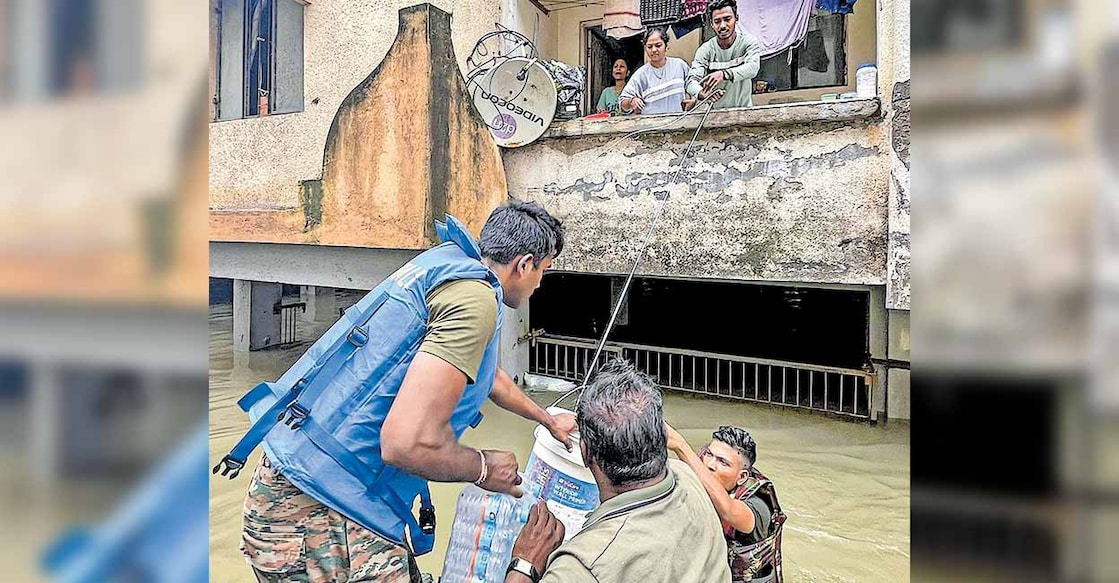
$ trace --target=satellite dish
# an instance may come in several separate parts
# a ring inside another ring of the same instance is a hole
[[[471,87],[475,106],[499,146],[509,148],[523,146],[541,137],[553,120],[557,104],[557,93],[554,80],[548,71],[535,58],[513,57],[504,60],[489,70]]]

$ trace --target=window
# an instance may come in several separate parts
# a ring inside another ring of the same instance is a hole
[[[990,50],[1019,48],[1025,37],[1026,2],[1019,0],[913,0],[912,5],[914,20],[928,24],[913,28],[911,41],[913,53]]]
[[[69,97],[135,89],[142,85],[142,26],[144,6],[136,0],[0,0],[0,85],[0,100],[27,101],[56,97]]]
[[[211,0],[211,70],[212,120],[226,120],[303,111],[303,3],[298,0]]]
[[[755,93],[773,92],[847,85],[846,15],[819,11],[810,16],[807,35],[802,43],[761,60],[760,70],[755,79]],[[708,25],[704,27],[704,42],[715,35]]]

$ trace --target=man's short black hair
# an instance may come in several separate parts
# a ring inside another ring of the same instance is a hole
[[[713,14],[716,10],[718,10],[728,7],[732,9],[736,20],[738,17],[736,0],[710,0],[707,7],[706,13],[709,24]]]
[[[482,229],[480,237],[480,247],[482,256],[500,264],[507,264],[520,255],[532,254],[535,267],[548,256],[558,256],[564,247],[564,229],[561,223],[537,203],[511,200],[493,211]]]
[[[744,467],[748,468],[753,466],[756,459],[756,443],[745,429],[732,426],[720,426],[712,435],[712,439],[722,442],[736,449],[740,454],[746,463]]]

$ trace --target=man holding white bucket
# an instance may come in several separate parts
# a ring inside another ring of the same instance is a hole
[[[430,551],[434,542],[434,512],[426,481],[471,482],[491,491],[521,496],[517,459],[511,451],[475,450],[458,444],[459,435],[482,419],[479,410],[487,398],[503,408],[545,425],[554,438],[570,445],[573,416],[552,416],[530,400],[497,365],[502,304],[516,309],[539,287],[544,272],[563,248],[562,224],[536,204],[511,202],[494,210],[482,230],[480,244],[453,216],[435,224],[443,243],[417,256],[360,300],[275,383],[261,383],[238,402],[254,425],[213,471],[234,478],[258,444],[266,451],[254,472],[244,506],[242,551],[260,582],[346,581],[419,582],[414,556]],[[417,497],[421,508],[418,520],[411,511]]]
[[[605,365],[582,394],[576,410],[581,454],[598,487],[601,504],[588,516],[582,530],[561,546],[566,529],[542,502],[534,506],[515,544],[505,583],[632,583],[729,582],[731,578],[727,558],[727,548],[718,516],[700,482],[688,466],[677,460],[668,460],[661,392],[648,376],[635,370],[629,363],[619,360]]]

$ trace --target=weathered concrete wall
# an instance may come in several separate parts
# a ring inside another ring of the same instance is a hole
[[[318,245],[284,244],[267,244],[243,242],[211,242],[209,258],[210,277],[293,284],[333,288],[369,290],[416,256],[418,251]]]
[[[910,135],[911,131],[910,68],[910,5],[908,0],[880,0],[879,29],[883,32],[879,40],[879,93],[883,102],[883,112],[888,125],[890,170],[888,275],[886,305],[891,309],[909,310],[911,303],[910,280]]]
[[[1061,373],[1084,370],[1093,355],[1089,325],[1098,314],[1091,314],[1092,228],[1099,211],[1091,168],[1085,164],[1088,149],[1082,138],[1091,124],[1079,108],[1057,106],[1010,115],[942,117],[922,140],[918,211],[913,217],[920,232],[920,260],[912,271],[915,289],[936,291],[922,297],[914,317],[915,344],[920,343],[922,366],[958,369],[1047,371]]]
[[[504,152],[511,196],[540,202],[568,226],[568,246],[555,265],[555,269],[599,273],[626,273],[659,199],[668,194],[655,239],[638,272],[645,275],[752,280],[881,285],[886,281],[887,199],[889,192],[889,161],[885,127],[878,118],[837,122],[754,128],[721,128],[701,131],[692,158],[676,182],[669,185],[692,132],[646,135],[618,142],[608,149],[612,136],[546,139],[524,148]]]
[[[528,0],[502,0],[502,26],[523,33],[536,44],[539,58],[548,60],[557,59],[558,35],[558,24],[561,16],[568,11],[552,12],[546,15]]]
[[[350,92],[339,108],[328,133],[323,160],[321,189],[312,181],[302,182],[300,208],[267,214],[257,211],[216,213],[211,222],[212,240],[313,243],[417,250],[437,243],[432,222],[451,212],[477,233],[491,210],[505,199],[505,178],[500,155],[486,125],[476,112],[465,83],[458,73],[451,41],[450,14],[426,3],[401,10],[399,31],[389,52],[376,69]]]
[[[209,136],[210,206],[212,211],[240,213],[242,225],[230,228],[248,230],[268,228],[303,229],[300,181],[321,179],[325,141],[336,112],[350,91],[372,72],[386,55],[397,33],[399,9],[418,4],[417,0],[381,0],[373,2],[359,2],[352,0],[316,0],[305,7],[305,87],[305,108],[304,112],[211,123]],[[494,29],[494,23],[501,21],[501,3],[490,0],[433,0],[432,5],[452,13],[451,34],[460,71],[476,38]],[[401,96],[407,96],[412,88],[405,84],[398,89]]]
[[[478,234],[491,209],[505,200],[505,178],[500,155],[484,121],[476,112],[465,82],[456,74],[453,50],[449,45],[450,15],[428,5],[402,10],[398,40],[374,73],[356,87],[342,104],[328,136],[324,158],[321,224],[307,230],[320,243],[419,250],[438,243],[432,222],[450,212]],[[413,91],[401,95],[398,88],[412,82]]]

